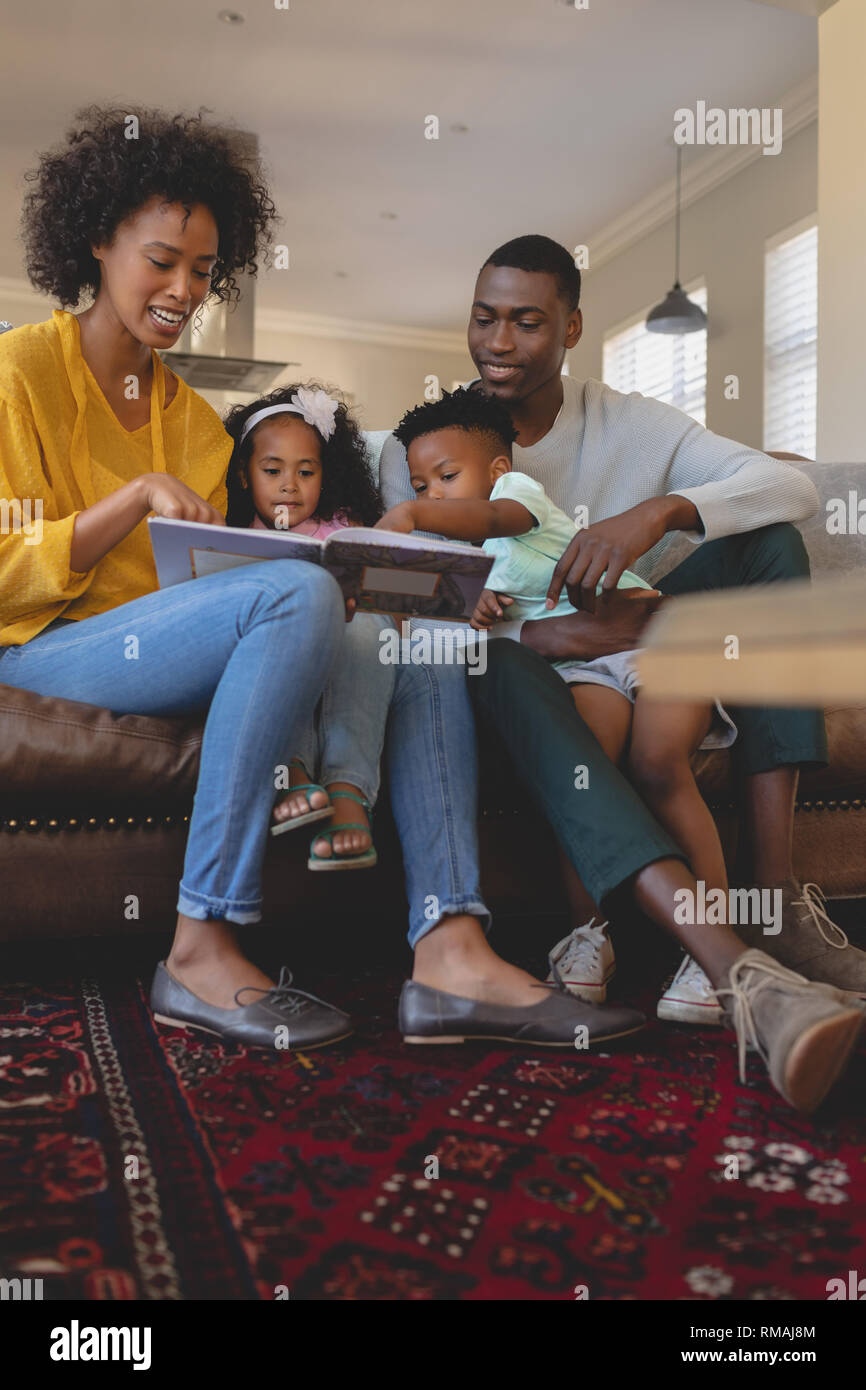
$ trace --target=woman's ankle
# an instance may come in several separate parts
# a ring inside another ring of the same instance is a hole
[[[200,920],[192,919],[179,914],[175,934],[167,959],[168,968],[174,965],[181,969],[216,961],[220,958],[243,956],[232,926],[223,921],[215,919]]]

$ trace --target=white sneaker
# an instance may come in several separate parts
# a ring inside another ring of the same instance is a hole
[[[696,961],[690,955],[685,955],[676,973],[657,1004],[657,1016],[663,1020],[692,1023],[707,1026],[720,1026],[723,1016],[723,1010],[708,978]]]
[[[588,1002],[605,1002],[607,984],[616,970],[613,947],[606,933],[607,922],[593,926],[596,919],[592,918],[589,923],[574,929],[554,946],[549,955],[550,972],[547,981],[563,985],[569,993]]]

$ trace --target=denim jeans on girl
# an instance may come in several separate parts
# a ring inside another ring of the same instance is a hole
[[[346,628],[341,658],[335,664],[314,717],[295,746],[294,755],[303,765],[312,780],[327,786],[341,781],[356,787],[372,806],[376,803],[380,782],[380,768],[387,716],[395,686],[395,668],[381,660],[382,648],[380,633],[393,625],[387,616],[370,613],[358,613]]]
[[[227,571],[152,593],[94,617],[53,627],[22,646],[0,649],[0,682],[36,692],[97,705],[121,713],[172,717],[207,710],[198,779],[177,909],[193,919],[226,919],[243,925],[261,919],[261,871],[275,791],[275,771],[309,719],[341,647],[346,624],[341,593],[333,577],[317,566],[289,560],[276,560]]]

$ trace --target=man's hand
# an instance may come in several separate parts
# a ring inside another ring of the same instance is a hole
[[[390,508],[376,524],[376,529],[380,529],[403,533],[411,533],[417,529],[413,508],[413,503],[409,501],[404,501]]]
[[[172,475],[163,473],[144,474],[137,480],[141,488],[146,511],[167,518],[221,525],[225,526],[225,520],[215,508],[196,493],[185,483]]]
[[[548,607],[555,608],[564,586],[573,607],[593,614],[596,610],[596,588],[601,581],[606,592],[615,590],[624,571],[645,554],[671,529],[700,529],[700,518],[696,508],[684,498],[674,495],[648,500],[617,515],[583,529],[577,533],[556,565],[547,596]]]
[[[503,607],[513,603],[513,598],[503,594],[498,594],[491,590],[485,588],[482,592],[477,605],[470,620],[470,627],[481,630],[486,630],[503,617]]]
[[[661,605],[671,600],[652,591],[630,589],[615,591],[600,598],[595,613],[589,614],[577,611],[567,615],[524,621],[519,640],[548,660],[589,660],[640,647],[644,626]]]

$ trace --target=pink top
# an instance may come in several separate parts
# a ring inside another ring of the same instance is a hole
[[[349,527],[353,525],[345,512],[336,512],[332,519],[325,521],[313,516],[292,527],[286,528],[280,528],[281,534],[300,534],[323,540],[339,529]],[[276,529],[267,527],[256,513],[250,529]]]

